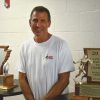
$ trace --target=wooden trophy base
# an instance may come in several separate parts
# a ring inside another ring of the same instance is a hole
[[[0,75],[0,89],[4,90],[8,90],[13,88],[17,86],[15,85],[14,84],[14,75],[12,74],[8,74],[6,75]]]

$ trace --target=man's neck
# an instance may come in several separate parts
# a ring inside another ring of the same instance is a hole
[[[48,34],[41,36],[43,35],[39,36],[35,36],[34,39],[35,42],[40,43],[47,41],[51,36],[52,35],[48,33]]]

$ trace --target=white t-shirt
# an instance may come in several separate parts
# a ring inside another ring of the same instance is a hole
[[[26,73],[30,87],[33,93],[36,100],[41,100],[42,97],[46,95],[53,85],[57,82],[58,78],[58,74],[60,73],[74,71],[74,67],[72,57],[69,49],[66,42],[63,40],[57,37],[52,35],[50,39],[48,41],[40,43],[36,43],[33,39],[25,42],[22,44],[20,54],[20,59],[18,69],[18,71],[25,73]]]

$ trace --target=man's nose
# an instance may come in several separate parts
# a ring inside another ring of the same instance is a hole
[[[36,26],[39,27],[41,26],[41,23],[39,22],[37,22]]]

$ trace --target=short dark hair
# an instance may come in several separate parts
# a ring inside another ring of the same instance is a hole
[[[37,6],[34,8],[33,9],[31,12],[30,16],[30,20],[34,11],[35,13],[35,11],[38,12],[46,12],[48,16],[48,21],[51,21],[51,17],[50,13],[48,9],[42,6]]]

